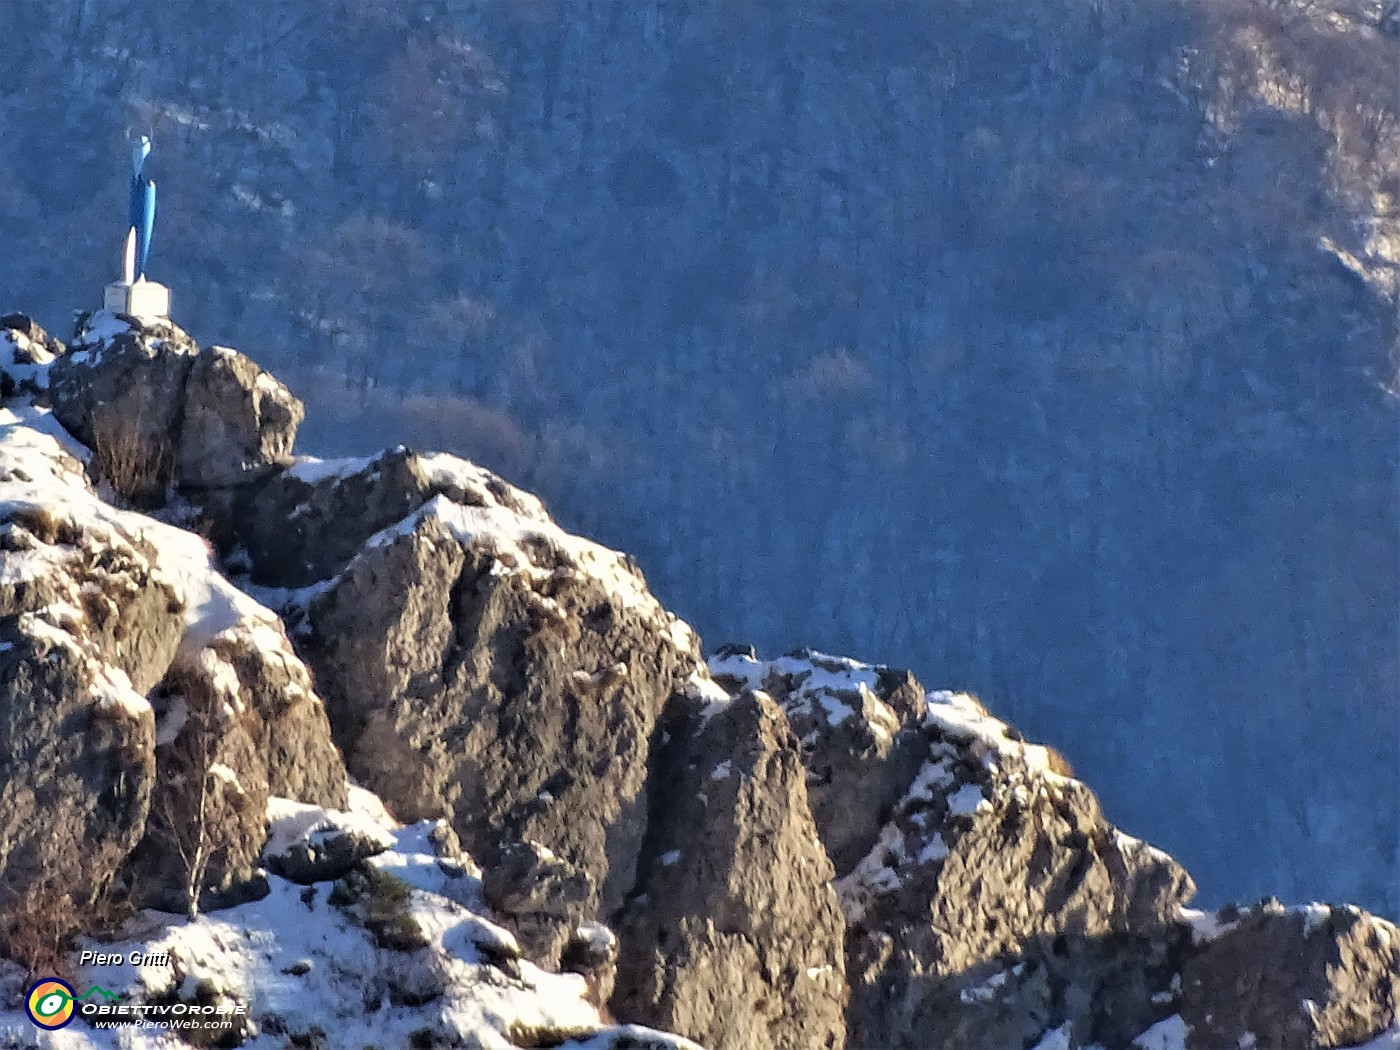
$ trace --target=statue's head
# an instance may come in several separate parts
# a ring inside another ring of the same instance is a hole
[[[131,153],[133,177],[139,177],[145,160],[151,151],[152,145],[150,137],[146,135],[141,135],[134,138],[131,145]]]

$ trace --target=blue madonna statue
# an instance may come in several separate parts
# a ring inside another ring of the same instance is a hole
[[[144,164],[151,151],[152,143],[148,136],[142,135],[133,142],[131,151],[132,175],[129,198],[129,225],[124,273],[125,279],[129,284],[144,277],[153,232],[156,200],[156,189],[154,181],[143,176]]]
[[[144,174],[145,163],[152,150],[152,139],[145,134],[132,139],[131,162],[132,173],[129,191],[128,226],[123,249],[122,279],[107,286],[104,297],[104,308],[110,311],[151,318],[169,318],[170,294],[167,287],[145,278],[154,226],[156,198],[156,185]]]

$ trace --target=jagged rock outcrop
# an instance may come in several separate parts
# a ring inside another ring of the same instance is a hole
[[[94,451],[97,471],[120,495],[146,507],[161,504],[165,488],[172,483],[198,489],[233,485],[257,479],[289,459],[295,432],[305,413],[299,401],[279,382],[243,355],[222,346],[203,350],[181,329],[166,321],[142,321],[103,312],[88,318],[68,350],[50,367],[50,395],[55,417],[68,431]]]
[[[159,504],[166,486],[173,480],[173,452],[183,412],[183,394],[198,347],[184,332],[173,325],[138,326],[103,313],[79,331],[69,350],[50,367],[50,397],[54,416],[65,429],[94,452],[94,467],[123,496],[143,506]]]
[[[1181,978],[1181,1015],[1191,1031],[1192,1046],[1244,1046],[1251,1040],[1261,1050],[1298,1047],[1325,1048],[1353,1046],[1400,1022],[1400,929],[1353,907],[1335,908],[1319,905],[1290,909],[1269,901],[1251,909],[1224,911],[1211,922],[1208,934],[1183,967]]]
[[[1193,890],[1188,875],[1168,858],[1109,827],[1087,787],[1053,771],[1050,752],[1022,740],[966,695],[925,693],[907,674],[807,652],[769,662],[728,649],[710,661],[717,682],[774,689],[801,732],[808,783],[850,794],[869,807],[818,822],[823,834],[834,834],[839,855],[849,858],[857,841],[868,847],[857,863],[846,858],[838,885],[847,922],[847,968],[852,987],[848,1037],[855,1047],[996,1047],[1032,1039],[1052,1026],[1068,1023],[1088,1034],[1112,976],[1121,981],[1121,957],[1101,942],[1132,941],[1130,956],[1153,956],[1156,942]],[[1158,1020],[1148,1008],[1126,1023],[1132,1035]],[[978,992],[993,977],[997,996]],[[1076,967],[1054,964],[1072,956]],[[1140,1004],[1149,1007],[1153,986]]]
[[[843,1014],[848,993],[843,964],[843,922],[831,881],[833,873],[808,808],[799,745],[781,709],[764,692],[746,691],[733,700],[697,697],[693,710],[668,722],[671,739],[659,757],[647,851],[636,893],[622,911],[618,926],[622,947],[613,1007],[618,1014],[682,1033],[710,1047],[755,1050],[839,1050],[847,1044]]]
[[[236,621],[199,644],[188,644],[151,697],[159,716],[157,741],[159,773],[152,802],[153,818],[128,870],[139,897],[172,910],[180,906],[193,851],[204,849],[210,862],[200,881],[202,898],[209,902],[260,891],[255,875],[266,836],[265,814],[270,797],[291,797],[317,806],[344,807],[346,800],[346,771],[332,740],[325,710],[276,618],[248,602],[230,605]]]
[[[155,772],[153,723],[148,706],[126,684],[102,675],[102,665],[91,660],[65,628],[33,613],[0,623],[0,815],[0,942],[9,942],[13,923],[32,909],[47,913],[62,932],[68,920],[80,923],[83,909],[104,889],[143,832]],[[51,908],[69,912],[55,917]]]
[[[794,732],[802,742],[808,799],[821,837],[838,875],[845,875],[868,852],[886,815],[907,787],[923,759],[924,743],[917,727],[924,704],[924,691],[908,672],[878,666],[870,675],[852,674],[852,662],[805,651],[777,661],[761,662],[748,647],[721,647],[710,660],[710,670],[719,684],[735,691],[747,688],[762,689],[782,705]]]
[[[286,387],[244,355],[227,347],[213,346],[196,355],[187,381],[174,470],[181,485],[205,488],[239,484],[268,473],[274,465],[290,462],[295,433],[305,415],[302,404]]]
[[[36,864],[82,904],[112,884],[121,885],[134,901],[180,909],[237,888],[254,889],[268,794],[291,794],[327,806],[345,802],[345,771],[306,669],[292,650],[279,619],[221,578],[199,536],[104,502],[87,481],[88,470],[111,481],[102,437],[110,426],[131,425],[134,457],[169,434],[162,427],[185,417],[190,384],[180,378],[194,345],[172,326],[141,326],[108,317],[87,328],[72,353],[52,355],[42,333],[9,317],[11,342],[29,341],[37,391],[51,388],[73,426],[97,446],[85,450],[44,411],[27,402],[6,408],[0,440],[0,480],[6,490],[0,625],[14,640],[4,653],[13,670],[0,705],[11,721],[0,791],[6,792],[7,844],[17,867],[0,866],[0,897],[32,884]],[[126,493],[154,500],[166,481],[149,472],[141,475],[158,487]],[[26,834],[41,852],[27,861]]]
[[[1107,824],[1093,795],[1052,751],[1029,743],[967,695],[924,691],[902,673],[805,651],[768,662],[730,646],[709,661],[714,681],[733,691],[761,687],[774,691],[801,735],[808,785],[819,791],[840,777],[848,792],[871,803],[888,797],[888,783],[903,783],[892,806],[865,811],[879,827],[867,854],[836,880],[846,918],[846,965],[852,992],[846,1019],[849,1046],[884,1050],[933,1046],[948,1050],[992,1050],[1009,1046],[1126,1047],[1146,1031],[1181,1031],[1190,1050],[1251,1045],[1286,1048],[1338,1047],[1364,1042],[1396,1023],[1397,936],[1392,926],[1356,910],[1280,909],[1210,918],[1182,911],[1194,888],[1188,875],[1167,856]],[[817,823],[844,848],[857,821],[849,816]],[[899,741],[912,733],[920,743],[913,773]]]
[[[120,863],[142,835],[155,776],[153,715],[144,695],[165,673],[184,628],[183,595],[159,567],[157,552],[138,532],[119,520],[83,513],[94,500],[79,463],[53,436],[22,426],[7,409],[0,431],[0,479],[6,498],[0,506],[0,817],[0,939],[25,906],[21,898],[38,893],[54,929],[61,930],[110,883]]]
[[[292,472],[263,489],[258,505],[301,489],[305,503],[283,504],[290,521],[335,519],[339,531],[362,547],[333,577],[314,588],[298,631],[299,645],[314,672],[350,772],[410,820],[447,814],[465,846],[490,868],[507,844],[534,841],[590,876],[577,904],[589,918],[609,913],[631,886],[645,823],[648,754],[661,707],[699,663],[693,634],[657,603],[629,559],[562,532],[535,500],[461,460],[396,452],[303,484]],[[351,511],[366,492],[367,518]],[[245,546],[258,566],[259,541]]]
[[[0,416],[0,936],[24,924],[36,890],[77,912],[115,882],[136,902],[174,910],[234,906],[250,925],[220,945],[261,982],[305,979],[347,1016],[378,1015],[385,1000],[415,1012],[414,1045],[469,1045],[472,1024],[514,1045],[686,1046],[651,1029],[604,1028],[597,1011],[676,1030],[714,1050],[974,1050],[1160,1047],[1319,1050],[1359,1043],[1398,1023],[1400,930],[1354,909],[1261,907],[1206,916],[1184,911],[1193,883],[1171,857],[1119,832],[1055,752],[1027,742],[969,695],[926,691],[909,673],[803,650],[773,661],[730,646],[702,665],[694,633],[657,603],[631,559],[562,531],[536,499],[464,460],[397,449],[370,460],[285,465],[301,407],[280,385],[232,350],[199,350],[176,329],[103,317],[67,352],[20,318],[0,324],[29,379],[6,389],[51,397],[95,449],[85,450],[42,407],[11,400]],[[159,935],[179,956],[180,974],[131,991],[136,998],[219,1003],[254,994],[214,974],[196,922]],[[284,605],[284,622],[215,570],[210,546],[193,531],[104,502],[89,471],[128,498],[159,502],[173,483],[193,502],[164,511],[209,533],[224,556]],[[102,435],[119,423],[133,427],[132,449],[169,439],[147,489],[117,489]],[[295,941],[300,920],[339,942],[364,968],[341,987],[316,975],[328,954]],[[339,1045],[303,1011],[253,1010],[300,1045]],[[527,959],[580,975],[560,1012],[529,998],[544,976]],[[529,1000],[522,1014],[500,1013],[496,987]],[[347,772],[384,798],[404,829]]]
[[[1,543],[9,568],[0,584],[0,614],[33,632],[45,623],[68,638],[59,642],[79,646],[87,660],[106,669],[94,673],[115,676],[140,696],[151,689],[169,667],[184,629],[183,598],[169,577],[160,572],[158,552],[136,532],[70,515],[67,508],[22,498],[4,506],[5,529]],[[67,458],[64,465],[75,468],[75,462]]]
[[[248,560],[251,579],[259,585],[296,588],[327,579],[342,569],[372,536],[406,519],[438,494],[458,505],[473,507],[500,506],[534,521],[545,518],[539,500],[512,487],[491,473],[451,456],[421,455],[400,446],[367,460],[299,463],[249,494],[239,494],[228,506],[210,502],[208,508],[225,542],[239,546]]]
[[[936,991],[945,981],[961,993],[985,977],[977,970],[995,960],[1003,970],[1032,943],[1062,942],[1062,953],[1100,939],[1135,935],[1150,939],[1170,924],[1194,889],[1187,874],[1168,857],[1120,834],[1106,822],[1092,793],[1079,782],[1050,773],[1044,751],[1005,737],[1003,727],[961,696],[932,698],[926,719],[927,751],[923,765],[867,857],[839,884],[851,929],[849,968],[857,974],[851,1023],[871,1045],[913,1046],[942,1026]],[[1053,989],[1065,1009],[1075,1011],[1074,997]],[[1093,1023],[1075,1016],[1045,1020]],[[1092,998],[1081,1006],[1095,1010]]]

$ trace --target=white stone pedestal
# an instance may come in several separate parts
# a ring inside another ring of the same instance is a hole
[[[141,317],[168,318],[170,310],[170,290],[162,284],[141,279],[133,283],[117,282],[106,285],[104,296],[104,310]]]

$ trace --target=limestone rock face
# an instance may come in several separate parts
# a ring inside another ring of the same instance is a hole
[[[220,677],[223,670],[209,649],[210,658],[176,666],[154,701],[162,707],[157,780],[152,800],[152,814],[141,843],[126,869],[132,896],[139,904],[177,913],[192,906],[207,907],[227,896],[235,899],[257,893],[252,878],[265,837],[265,813],[269,793],[245,708]]]
[[[253,582],[274,587],[302,587],[331,577],[355,556],[370,537],[401,521],[439,494],[463,507],[500,507],[536,521],[547,518],[538,500],[510,486],[494,475],[454,457],[417,454],[400,446],[368,460],[297,464],[246,498],[241,493],[232,505],[210,508],[223,518],[230,542],[241,546],[248,558]]]
[[[83,907],[105,888],[142,833],[155,776],[153,714],[143,694],[166,673],[184,626],[182,595],[158,567],[156,550],[123,521],[84,514],[79,507],[95,501],[83,478],[81,464],[52,436],[8,422],[0,430],[0,481],[7,495],[0,511],[0,784],[0,935],[21,909],[26,895],[40,894],[48,911]],[[63,493],[71,494],[74,506],[63,504]]]
[[[305,415],[301,402],[282,384],[247,357],[226,347],[212,346],[195,357],[188,379],[175,471],[181,485],[205,488],[243,483],[270,472],[275,466],[289,462],[295,433]]]
[[[187,645],[151,698],[158,711],[158,775],[148,830],[128,869],[138,899],[173,911],[188,907],[184,883],[193,850],[205,850],[211,859],[198,891],[205,906],[257,892],[256,872],[266,835],[266,810],[271,796],[290,797],[319,806],[342,807],[347,803],[345,766],[332,742],[324,707],[311,688],[310,678],[275,618],[248,603],[235,623],[198,645]]]
[[[918,726],[925,692],[908,672],[869,666],[804,650],[776,661],[759,661],[751,649],[719,649],[709,666],[718,684],[735,691],[747,687],[765,690],[784,708],[793,731],[801,741],[807,771],[807,792],[818,830],[839,876],[848,873],[869,851],[883,821],[918,769],[924,748]]]
[[[483,883],[483,899],[515,935],[526,955],[557,967],[565,950],[575,939],[590,901],[595,897],[595,885],[588,873],[565,861],[536,842],[507,844],[495,863],[486,871]]]
[[[1087,1030],[1096,1026],[1101,1000],[1071,994],[1065,978],[1073,969],[1046,965],[1054,955],[1094,959],[1113,938],[1140,938],[1140,956],[1153,957],[1151,943],[1195,890],[1187,874],[1168,857],[1118,833],[1105,821],[1094,796],[1082,783],[1051,772],[1045,750],[1012,739],[968,697],[933,693],[924,721],[925,761],[870,852],[839,885],[850,928],[848,965],[853,975],[852,1031],[870,1045],[916,1046],[956,1018],[939,1007],[948,992],[977,1001],[977,984],[1021,962],[1045,974],[1044,1013],[1018,1003],[1024,1035],[1065,1023]],[[989,1027],[978,1025],[968,1046],[999,1046]],[[1090,985],[1109,983],[1084,973]]]
[[[5,617],[0,623],[0,943],[8,940],[11,924],[32,904],[73,910],[75,923],[84,907],[103,891],[142,834],[155,775],[154,730],[150,707],[106,666],[85,652],[79,633],[41,613]]]
[[[1182,1016],[1191,1030],[1191,1048],[1244,1045],[1250,1032],[1260,1050],[1345,1047],[1361,1043],[1400,1021],[1400,929],[1355,908],[1331,908],[1320,904],[1291,910],[1272,902],[1246,911],[1222,913],[1215,922],[1225,928],[1198,948],[1182,970]]]
[[[699,664],[694,635],[655,601],[629,559],[562,532],[535,501],[481,470],[450,457],[418,458],[395,454],[309,488],[307,510],[291,510],[291,520],[314,519],[346,493],[371,489],[389,472],[424,476],[440,493],[367,541],[336,575],[316,588],[299,629],[300,644],[328,706],[332,726],[352,775],[384,798],[401,819],[432,819],[446,813],[467,849],[489,869],[509,842],[535,842],[589,875],[593,886],[582,904],[587,918],[608,914],[631,886],[646,821],[647,760],[661,707]],[[347,534],[364,532],[364,520],[347,515]]]
[[[765,693],[748,690],[732,701],[716,701],[717,709],[697,709],[667,725],[672,738],[658,761],[658,783],[646,856],[636,892],[617,923],[622,945],[613,1008],[619,1015],[679,1032],[717,1050],[814,1050],[846,1046],[844,1011],[848,992],[843,965],[843,922],[831,882],[833,873],[808,809],[799,746],[780,707]]]
[[[851,987],[847,1039],[856,1047],[1000,1047],[1034,1040],[1046,1030],[1065,1025],[1076,1035],[1120,1030],[1128,1039],[1170,1012],[1152,1001],[1173,979],[1178,909],[1194,889],[1187,874],[1165,855],[1115,831],[1084,784],[1056,772],[1061,764],[1049,749],[1029,744],[965,694],[926,693],[908,674],[806,651],[769,662],[734,648],[712,657],[709,668],[720,686],[771,689],[797,732],[818,829],[840,860],[837,886],[846,920],[846,968]]]
[[[80,331],[68,354],[58,358],[50,369],[49,383],[55,416],[71,434],[93,449],[96,471],[120,495],[139,505],[160,505],[167,484],[196,488],[234,485],[260,478],[289,459],[296,430],[304,415],[300,402],[281,384],[245,356],[222,346],[202,350],[185,332],[169,322],[143,322],[100,312]]]
[[[16,640],[2,652],[16,664],[0,708],[11,721],[0,777],[10,827],[0,854],[15,861],[13,879],[0,861],[0,896],[30,891],[40,874],[83,903],[117,879],[137,902],[185,910],[190,897],[212,903],[232,891],[249,893],[265,833],[268,793],[295,794],[322,805],[344,804],[345,772],[319,700],[277,617],[244,595],[215,570],[205,541],[189,532],[105,502],[89,484],[81,457],[89,455],[41,409],[29,404],[6,406],[0,425],[0,624]],[[118,354],[151,361],[163,352],[124,331]],[[68,404],[87,403],[105,413],[72,373],[66,378]],[[52,807],[57,833],[45,832],[44,807]]]
[[[333,741],[324,704],[313,688],[309,672],[295,652],[280,623],[271,617],[251,616],[211,642],[206,651],[233,669],[238,688],[237,699],[251,714],[252,733],[261,764],[265,766],[269,794],[336,808],[345,804],[347,780],[344,763]]]
[[[8,570],[0,584],[0,615],[10,618],[32,613],[72,636],[90,659],[120,676],[136,695],[143,695],[166,673],[184,629],[182,597],[170,580],[159,571],[156,553],[138,536],[111,525],[75,518],[66,508],[22,500],[5,506],[6,525],[0,544]]]
[[[905,981],[899,986],[890,980],[885,986],[898,989],[891,1003],[909,1026],[889,1046],[936,1046],[950,1050],[987,1050],[1010,1046],[1036,1046],[1054,1032],[1065,1038],[1064,1044],[1051,1039],[1046,1046],[1128,1048],[1132,1040],[1173,1015],[1177,1002],[1173,990],[1187,933],[1181,928],[1165,928],[1150,935],[1113,934],[1102,937],[1061,936],[1029,940],[1018,952],[984,962],[946,979],[924,972],[909,958],[897,962]],[[895,954],[896,942],[886,935],[869,936],[865,957],[873,963],[866,976]]]
[[[81,331],[69,351],[50,368],[50,393],[54,416],[70,434],[93,450],[96,472],[121,495],[140,505],[158,505],[173,476],[175,447],[183,413],[184,388],[199,347],[181,329],[166,323],[151,327],[128,324],[111,315],[96,315],[95,321]]]

